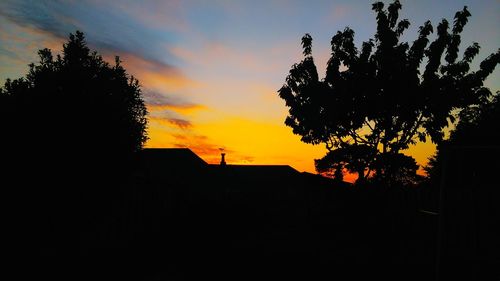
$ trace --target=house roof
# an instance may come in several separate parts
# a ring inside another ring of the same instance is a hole
[[[204,160],[187,148],[147,148],[142,150],[141,155],[141,163],[144,170],[151,175],[162,176],[184,176],[189,173],[195,173],[206,169],[208,165]]]
[[[143,157],[149,160],[160,161],[170,164],[174,163],[178,165],[183,165],[204,166],[208,164],[197,155],[188,148],[146,148],[142,150]]]
[[[268,185],[272,186],[304,183],[315,184],[325,184],[333,180],[320,176],[307,173],[301,173],[288,165],[233,165],[229,164],[224,166],[217,164],[208,164],[191,150],[187,148],[147,148],[142,151],[142,163],[148,174],[158,177],[171,177],[189,181],[221,181],[226,184],[231,183],[235,183],[255,186]],[[192,175],[200,175],[195,177]]]

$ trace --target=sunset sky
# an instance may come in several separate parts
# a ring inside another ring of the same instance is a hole
[[[375,30],[375,14],[370,9],[374,0],[284,1],[121,1],[76,0],[60,1],[18,1],[0,0],[0,80],[2,85],[6,78],[18,78],[26,74],[30,62],[37,61],[36,50],[47,47],[56,52],[60,51],[70,32],[81,30],[86,34],[89,45],[111,62],[114,55],[120,55],[128,72],[139,79],[149,111],[149,136],[148,147],[189,147],[209,163],[219,162],[220,147],[225,149],[227,162],[233,164],[288,164],[301,171],[314,172],[313,159],[322,157],[326,151],[323,145],[314,146],[302,143],[284,123],[287,108],[276,92],[283,84],[291,66],[302,59],[300,40],[306,31],[313,36],[313,54],[319,70],[323,74],[329,55],[331,36],[348,25],[354,30],[357,45],[373,37]],[[406,33],[405,40],[414,41],[417,28],[429,19],[435,27],[442,17],[452,22],[455,12],[467,5],[472,15],[462,37],[462,50],[474,41],[480,44],[481,50],[473,69],[477,69],[479,62],[500,47],[500,0],[432,0],[404,1],[400,18],[408,18],[412,25]],[[415,157],[420,164],[424,164],[435,148],[431,143],[418,145],[405,152]],[[498,68],[485,83],[494,92],[500,89],[499,72]]]

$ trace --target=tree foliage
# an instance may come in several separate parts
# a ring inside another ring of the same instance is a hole
[[[61,251],[61,256],[69,256],[79,244],[74,241],[80,241],[80,233],[95,231],[97,225],[102,225],[110,215],[113,199],[119,197],[134,163],[135,153],[141,149],[146,139],[147,111],[141,96],[140,82],[126,73],[117,56],[113,65],[108,64],[97,52],[91,52],[86,43],[83,33],[77,32],[69,36],[68,42],[64,44],[62,54],[54,56],[48,48],[38,51],[40,62],[29,64],[29,71],[25,77],[13,80],[7,80],[0,90],[0,161],[2,165],[2,182],[10,202],[9,209],[16,225],[8,228],[16,231],[30,251],[36,251],[37,247],[56,248]]]
[[[475,43],[465,49],[463,55],[459,60],[460,35],[470,16],[467,7],[456,13],[451,30],[448,21],[444,19],[436,26],[437,37],[431,43],[429,37],[434,30],[430,21],[425,22],[419,29],[417,39],[411,43],[400,41],[401,36],[410,24],[407,19],[399,20],[400,2],[396,0],[385,9],[383,3],[377,2],[371,7],[377,16],[377,27],[374,39],[363,42],[360,50],[354,45],[354,31],[347,27],[343,31],[339,31],[331,38],[331,56],[327,63],[326,76],[320,80],[312,54],[312,37],[307,33],[302,39],[304,59],[293,65],[279,94],[289,108],[285,124],[293,129],[294,133],[300,135],[303,142],[314,144],[324,143],[328,152],[324,159],[316,161],[317,171],[344,168],[359,175],[358,179],[363,180],[367,177],[384,175],[390,179],[396,179],[401,176],[400,171],[389,168],[399,161],[409,165],[404,173],[413,173],[415,167],[409,156],[402,155],[401,151],[420,141],[424,142],[429,138],[436,143],[442,142],[444,136],[443,129],[456,120],[453,112],[479,103],[491,95],[490,91],[482,85],[484,81],[500,61],[500,50],[483,60],[478,71],[470,71],[470,64],[479,51],[479,45]]]
[[[7,80],[0,90],[0,155],[2,183],[9,199],[9,208],[14,225],[8,227],[22,239],[26,251],[37,253],[46,248],[53,249],[61,256],[73,256],[80,247],[79,241],[85,241],[85,233],[97,233],[117,211],[116,203],[127,187],[126,183],[136,162],[136,152],[142,148],[146,139],[147,111],[142,98],[139,81],[127,74],[117,56],[113,65],[109,64],[96,52],[88,48],[83,33],[71,34],[60,55],[53,55],[49,49],[39,50],[39,63],[32,63],[26,76],[15,80]]]
[[[441,176],[443,161],[443,151],[450,147],[472,147],[485,148],[499,146],[498,141],[500,134],[500,123],[497,121],[500,120],[500,92],[497,92],[493,97],[476,106],[468,108],[460,113],[460,119],[456,127],[450,132],[450,138],[440,143],[435,154],[429,159],[429,163],[424,169],[429,176],[430,181],[435,184],[439,183]],[[482,159],[486,162],[490,161],[492,155],[478,155],[476,159]],[[475,163],[470,164],[475,166]]]
[[[19,155],[26,154],[25,164],[29,163],[37,157],[56,157],[74,164],[88,160],[92,161],[92,167],[107,161],[119,163],[141,149],[146,140],[147,111],[141,96],[141,92],[138,80],[127,74],[116,56],[114,65],[107,64],[97,52],[91,52],[86,43],[83,32],[76,31],[76,34],[70,34],[68,42],[64,44],[62,54],[55,57],[49,49],[41,49],[38,53],[40,60],[38,64],[29,64],[29,71],[26,77],[14,80],[7,80],[0,91],[1,117],[0,123],[4,134],[4,141],[8,140],[8,147],[3,147],[12,150],[18,150]]]

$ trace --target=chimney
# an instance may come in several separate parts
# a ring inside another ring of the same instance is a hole
[[[221,157],[220,166],[226,166],[225,157],[225,153],[221,153]]]

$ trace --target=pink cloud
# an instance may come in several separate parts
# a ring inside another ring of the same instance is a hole
[[[206,42],[202,47],[197,50],[178,47],[169,47],[168,51],[179,58],[190,64],[211,68],[224,67],[224,69],[231,69],[243,71],[247,71],[250,73],[274,73],[277,69],[279,65],[279,60],[285,56],[280,56],[284,50],[290,49],[289,46],[272,46],[265,50],[258,50],[254,49],[250,50],[233,48],[219,42]]]

